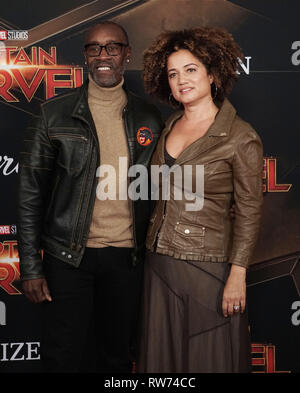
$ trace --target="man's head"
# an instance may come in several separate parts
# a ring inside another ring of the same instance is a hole
[[[89,29],[85,37],[85,45],[84,54],[90,75],[97,84],[102,87],[112,87],[117,85],[122,79],[124,71],[124,67],[126,60],[128,63],[131,52],[126,31],[119,25],[113,22],[102,22]]]

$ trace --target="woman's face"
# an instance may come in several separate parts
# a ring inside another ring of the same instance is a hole
[[[182,49],[171,54],[168,59],[167,69],[169,85],[174,98],[183,104],[195,104],[207,98],[211,99],[211,84],[213,81],[213,76],[207,73],[206,67],[188,50]]]

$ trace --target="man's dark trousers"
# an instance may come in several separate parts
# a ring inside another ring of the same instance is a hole
[[[132,266],[131,257],[132,249],[128,248],[107,247],[103,248],[87,248],[79,268],[72,267],[66,263],[46,254],[44,258],[45,274],[53,301],[43,303],[43,330],[41,344],[41,356],[45,372],[93,372],[112,373],[121,372],[126,373],[131,372],[135,345],[143,267],[141,263],[136,266]]]

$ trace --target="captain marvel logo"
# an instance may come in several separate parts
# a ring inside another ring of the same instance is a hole
[[[140,145],[145,146],[149,145],[152,141],[153,140],[153,136],[152,132],[149,128],[145,127],[142,127],[138,129],[137,134],[137,140]]]

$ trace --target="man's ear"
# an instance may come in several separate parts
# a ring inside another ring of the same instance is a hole
[[[87,57],[85,51],[83,51],[83,55],[85,60],[85,64],[87,64]]]
[[[125,49],[127,49],[126,56],[126,62],[129,62],[132,52],[132,50],[130,46],[129,46]]]

